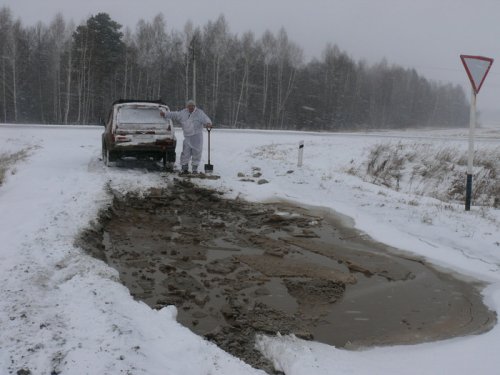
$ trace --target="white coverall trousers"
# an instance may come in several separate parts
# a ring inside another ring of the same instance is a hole
[[[181,167],[188,166],[190,159],[191,161],[192,168],[197,168],[201,160],[203,144],[203,133],[202,132],[189,136],[185,136],[183,143],[183,148],[180,159]]]

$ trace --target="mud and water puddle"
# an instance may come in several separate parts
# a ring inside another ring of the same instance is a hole
[[[164,188],[151,190],[149,196],[115,195],[112,205],[101,213],[98,224],[85,230],[79,238],[78,244],[119,271],[121,279],[134,297],[157,309],[174,304],[178,310],[178,321],[248,363],[272,373],[272,366],[254,348],[255,334],[294,334],[299,337],[348,348],[373,345],[416,343],[487,331],[495,324],[496,316],[482,302],[477,285],[438,271],[419,259],[414,259],[376,242],[345,224],[344,220],[325,211],[295,207],[285,203],[259,204],[223,198],[221,193],[198,187],[188,181],[176,180]]]

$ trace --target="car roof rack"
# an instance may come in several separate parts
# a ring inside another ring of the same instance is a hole
[[[154,103],[158,104],[165,105],[167,104],[163,102],[161,98],[160,99],[154,100],[133,99],[119,99],[112,103],[112,105],[126,103]]]

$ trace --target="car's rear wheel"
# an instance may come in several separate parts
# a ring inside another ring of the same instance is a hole
[[[169,150],[163,154],[163,159],[162,157],[163,163],[163,167],[168,171],[173,171],[173,168],[175,163],[176,155],[175,151]]]
[[[176,158],[176,154],[175,150],[167,150],[165,154],[165,157],[166,161],[170,162],[175,163]]]
[[[104,165],[108,166],[109,162],[109,155],[108,150],[104,141],[102,144],[102,160],[104,164]]]
[[[108,149],[105,144],[103,144],[102,155],[102,159],[104,164],[108,167],[110,166],[110,162],[114,162],[116,159],[117,158],[115,154]]]
[[[110,152],[107,148],[106,150],[106,154],[104,160],[105,165],[108,167],[109,167],[111,159],[110,161]]]

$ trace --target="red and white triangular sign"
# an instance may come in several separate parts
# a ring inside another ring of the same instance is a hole
[[[465,68],[468,76],[470,80],[475,93],[478,94],[479,91],[486,77],[494,60],[491,58],[481,56],[459,55]]]

